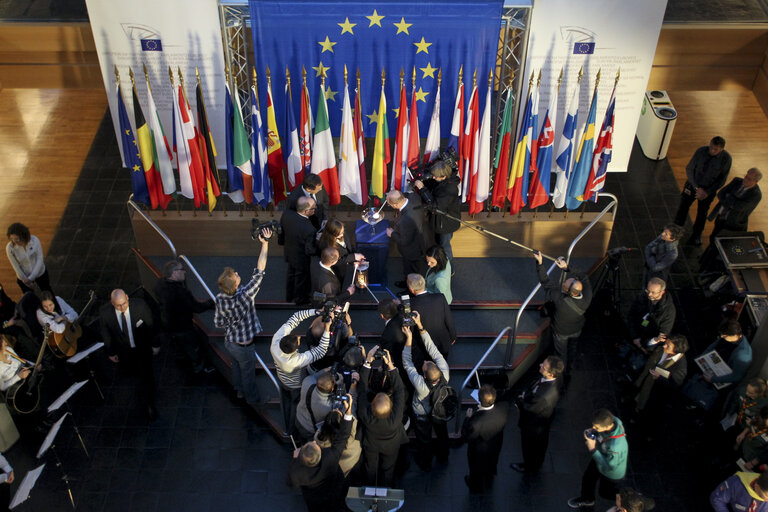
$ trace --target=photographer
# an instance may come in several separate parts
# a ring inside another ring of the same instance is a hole
[[[425,187],[431,194],[436,208],[454,217],[460,217],[459,177],[455,173],[450,161],[444,160],[437,160],[430,169],[431,177],[424,180],[414,180],[413,185],[420,194]],[[428,215],[428,223],[435,236],[435,242],[443,247],[450,263],[453,264],[453,255],[451,245],[452,234],[459,229],[460,223],[443,215],[431,211]],[[426,245],[431,245],[428,241]]]
[[[295,312],[290,319],[279,328],[272,338],[270,349],[275,365],[276,372],[281,385],[281,402],[287,433],[293,433],[296,409],[299,403],[302,380],[302,373],[306,373],[304,368],[323,357],[328,348],[330,335],[331,318],[324,325],[324,329],[319,344],[302,353],[298,352],[301,337],[290,333],[301,323],[317,312],[312,309]]]
[[[348,440],[353,424],[352,411],[354,407],[353,397],[348,394],[340,427],[329,446],[321,446],[317,441],[311,440],[293,452],[293,459],[288,474],[288,482],[293,487],[300,487],[308,510],[312,512],[332,512],[347,509],[344,505],[344,500],[347,490],[345,478],[340,465],[340,460]]]
[[[400,446],[408,442],[408,438],[404,428],[402,420],[405,407],[405,389],[389,353],[385,351],[379,355],[384,364],[393,391],[391,397],[383,392],[378,392],[370,402],[368,396],[371,363],[379,352],[379,347],[372,348],[360,373],[362,388],[359,394],[358,418],[365,428],[365,434],[363,442],[364,460],[367,484],[382,487],[391,487]]]
[[[591,429],[587,429],[584,433],[585,444],[591,455],[591,461],[583,474],[580,496],[567,500],[570,508],[594,507],[596,485],[599,480],[601,497],[613,501],[618,491],[618,485],[625,478],[628,456],[628,444],[622,421],[606,409],[598,409],[593,415]]]
[[[328,349],[323,357],[310,363],[310,371],[315,372],[328,368],[341,361],[350,348],[359,346],[351,325],[351,319],[348,313],[334,303],[326,303],[320,311],[318,316],[313,320],[305,335],[307,346],[314,347],[318,345],[324,332],[324,320],[328,314],[334,315],[330,325]],[[363,364],[361,360],[357,368]]]
[[[403,365],[410,381],[415,388],[412,401],[412,407],[415,419],[415,429],[417,445],[417,463],[422,470],[427,471],[431,469],[433,453],[432,446],[432,431],[434,427],[436,437],[434,454],[440,464],[447,465],[449,446],[447,424],[445,420],[433,417],[432,412],[435,395],[439,393],[438,386],[447,386],[447,382],[450,378],[449,367],[445,359],[440,353],[422,324],[421,319],[417,311],[413,311],[414,321],[428,354],[433,361],[424,361],[421,367],[422,374],[418,373],[413,363],[412,358],[413,335],[409,327],[402,328],[406,341],[403,353]]]
[[[346,394],[344,389],[342,376],[330,370],[306,377],[302,383],[300,400],[297,407],[296,422],[296,430],[301,439],[307,440],[313,439],[316,431],[321,426],[324,419],[333,409],[341,407],[342,399]],[[360,377],[356,373],[352,378],[349,394],[356,400],[357,394],[357,383]]]
[[[232,367],[232,378],[234,387],[240,397],[244,395],[247,402],[253,404],[260,402],[260,398],[255,373],[257,362],[255,352],[252,346],[255,336],[262,331],[254,303],[255,297],[259,291],[264,277],[267,260],[269,239],[272,235],[271,229],[264,229],[258,237],[262,247],[251,280],[242,287],[240,275],[228,266],[218,278],[219,293],[216,297],[214,323],[217,328],[226,328],[225,347],[234,360]]]

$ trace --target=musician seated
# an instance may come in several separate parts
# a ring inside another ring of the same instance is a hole
[[[0,335],[0,391],[5,391],[18,382],[28,377],[34,364],[18,356],[11,346],[9,339],[6,335]]]
[[[78,314],[59,296],[55,296],[49,291],[44,291],[41,296],[41,306],[36,312],[37,319],[41,327],[48,326],[51,332],[60,334],[64,332],[68,323],[72,323],[78,318]]]

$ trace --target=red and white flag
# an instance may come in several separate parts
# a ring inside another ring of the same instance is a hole
[[[176,132],[176,144],[175,148],[182,195],[194,200],[195,207],[199,208],[202,204],[206,204],[205,184],[201,157],[196,135],[196,131],[191,110],[185,98],[181,85],[177,86],[176,118],[174,124],[174,128]]]
[[[408,113],[407,100],[405,86],[401,84],[400,101],[398,116],[394,156],[392,163],[391,179],[390,190],[405,190],[406,177],[408,168]]]
[[[368,200],[368,187],[366,174],[365,161],[366,152],[365,145],[365,140],[362,122],[362,111],[360,99],[360,91],[356,89],[356,94],[354,114],[354,130],[357,149],[357,155],[359,167],[361,194],[363,200],[362,204],[366,204]]]
[[[481,212],[489,195],[490,184],[491,122],[491,87],[489,86],[486,98],[485,106],[477,142],[474,148],[473,161],[473,189],[469,195],[469,212],[471,215]]]
[[[428,131],[423,158],[423,162],[427,163],[435,160],[439,153],[440,149],[440,87],[438,86],[435,97],[435,101]]]
[[[470,97],[462,143],[461,156],[463,171],[461,187],[461,201],[466,202],[471,187],[474,192],[474,186],[477,176],[477,168],[472,165],[477,163],[474,160],[474,152],[478,142],[479,117],[480,115],[479,108],[478,91],[476,86],[474,86]]]
[[[409,114],[408,135],[408,151],[407,164],[409,168],[415,167],[419,165],[420,142],[417,107],[416,93],[415,88],[412,92],[411,106]]]

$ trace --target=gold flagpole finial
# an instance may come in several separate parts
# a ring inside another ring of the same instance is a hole
[[[540,68],[537,79],[537,87],[540,87],[541,81],[541,79],[542,73]]]
[[[488,82],[488,86],[491,87],[493,82],[494,74],[492,69],[490,72],[489,70]]]
[[[119,86],[120,84],[120,80],[119,71],[117,65],[114,65],[114,71],[116,82]]]
[[[348,71],[346,63],[344,66],[344,80],[345,88],[348,84]]]
[[[477,69],[475,69],[473,75],[473,87],[475,87],[477,82]]]
[[[357,89],[359,92],[360,88],[360,80],[361,80],[360,76],[360,72],[359,68],[357,68],[356,73],[356,83]]]
[[[382,88],[385,84],[386,78],[386,75],[385,68],[382,68],[381,76],[381,80]]]
[[[195,70],[196,78],[199,85],[201,84],[201,80],[199,70],[197,66],[196,65]]]
[[[460,68],[459,75],[459,83],[460,85],[463,81],[463,63]]]
[[[257,81],[257,73],[255,67],[252,67],[252,80],[254,87],[256,87]]]
[[[174,78],[171,67],[169,65],[168,69],[168,73],[170,78],[171,85],[174,86]]]
[[[146,64],[143,64],[143,71],[145,78],[145,79],[147,86],[148,91],[151,93],[151,89],[150,82],[147,69]]]
[[[441,66],[438,71],[438,79],[437,84],[438,82],[438,88],[441,84],[442,78],[442,71]]]
[[[306,69],[303,65],[302,67],[302,82],[303,86],[306,86],[306,80],[307,74]]]
[[[416,79],[416,70],[415,65],[414,65],[412,73],[412,89],[415,89]]]
[[[615,85],[617,84],[620,78],[620,68],[618,68],[617,71],[615,79]]]
[[[601,78],[601,69],[600,67],[596,76],[595,89],[597,89],[599,83]]]
[[[400,77],[400,85],[402,88],[404,81],[404,70],[401,66]]]
[[[583,66],[582,66],[579,71],[577,83],[580,83],[583,76]]]
[[[182,88],[184,88],[184,78],[180,67],[178,67],[177,71]]]
[[[269,86],[271,87],[271,72],[269,66],[267,66],[266,69],[266,74],[268,85]]]
[[[534,77],[535,76],[533,71],[532,70],[529,80],[529,87],[530,89],[533,85]]]
[[[228,84],[230,80],[230,69],[227,65],[227,67],[225,67],[225,80]]]
[[[134,89],[135,87],[135,81],[134,74],[131,67],[129,67],[129,76],[131,80],[132,86]]]
[[[326,73],[324,69],[322,70],[321,71],[321,85],[324,89],[325,86],[326,78]],[[269,77],[268,75],[268,79],[269,81]]]
[[[252,87],[254,92],[254,96],[256,100],[256,104],[257,108],[260,108],[259,102],[258,87],[258,80],[257,73],[254,66],[253,68],[252,66]]]
[[[292,102],[292,94],[291,81],[290,72],[288,66],[286,66],[286,86],[288,91],[288,95],[291,102]]]

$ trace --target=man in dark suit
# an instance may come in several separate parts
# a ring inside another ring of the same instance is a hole
[[[743,178],[735,178],[717,193],[719,201],[708,217],[709,220],[715,219],[714,227],[710,239],[711,244],[715,238],[721,230],[740,231],[747,231],[749,216],[759,203],[762,196],[758,183],[762,177],[761,170],[751,167]]]
[[[329,198],[323,187],[322,179],[317,174],[308,174],[304,178],[301,186],[296,187],[287,197],[286,210],[298,211],[298,200],[302,197],[310,198],[314,200],[316,204],[316,209],[309,217],[317,232],[328,218],[329,202]]]
[[[160,348],[156,341],[154,329],[155,325],[151,310],[145,302],[138,298],[130,299],[122,289],[114,289],[110,295],[111,302],[102,306],[99,313],[101,334],[110,361],[119,365],[120,374],[136,378],[137,401],[153,421],[157,415],[155,407],[155,390],[152,366],[153,355],[157,354]]]
[[[300,196],[297,203],[297,211],[289,210],[284,211],[280,222],[284,232],[277,242],[284,246],[284,258],[288,265],[288,270],[286,278],[286,301],[292,301],[299,305],[310,304],[310,266],[311,256],[316,253],[315,244],[315,238],[316,230],[309,218],[315,210],[316,206],[314,199]]]
[[[511,469],[529,474],[534,474],[538,472],[543,463],[548,444],[550,428],[555,408],[559,398],[558,380],[564,369],[564,362],[557,356],[549,356],[540,364],[539,371],[541,376],[532,381],[515,401],[520,413],[518,424],[521,432],[521,443],[524,462],[510,464]]]
[[[426,293],[426,285],[423,276],[418,274],[410,274],[407,278],[407,284],[410,294],[411,310],[419,312],[424,326],[441,354],[447,359],[449,354],[451,345],[455,342],[456,332],[449,305],[442,293]],[[417,368],[421,366],[427,355],[423,342],[417,331],[414,337],[413,361]]]
[[[317,292],[325,294],[328,299],[332,299],[341,304],[349,300],[350,296],[354,294],[355,290],[354,284],[342,291],[341,286],[341,281],[332,268],[339,260],[339,253],[337,249],[331,247],[327,247],[321,252],[320,259],[314,259],[311,265],[311,286],[312,292]]]
[[[394,472],[400,446],[408,441],[402,420],[406,403],[404,386],[388,352],[384,351],[382,360],[387,370],[387,377],[392,385],[392,397],[381,391],[369,402],[368,387],[371,370],[371,364],[379,347],[373,347],[369,353],[360,373],[361,390],[358,394],[358,419],[365,426],[363,444],[364,463],[367,484],[382,487],[392,487]]]
[[[426,274],[424,226],[424,213],[418,195],[403,195],[400,191],[394,190],[387,194],[387,203],[399,212],[394,222],[393,227],[387,228],[386,232],[388,237],[397,245],[398,250],[402,257],[403,275],[405,277],[412,273]],[[401,281],[394,284],[404,289],[405,283]]]
[[[294,451],[294,457],[288,475],[289,484],[294,487],[300,487],[308,510],[312,512],[331,512],[347,510],[343,503],[346,493],[345,477],[339,465],[339,461],[348,440],[353,423],[352,408],[352,396],[348,394],[341,428],[336,434],[330,447],[320,448],[316,440],[310,441]]]
[[[462,439],[468,443],[467,454],[469,466],[469,475],[464,478],[471,492],[476,492],[491,484],[496,473],[499,454],[503,443],[503,431],[507,423],[509,408],[507,403],[496,403],[496,391],[491,385],[483,385],[479,391],[480,405],[475,413],[471,408],[467,410],[465,419],[462,428]]]

